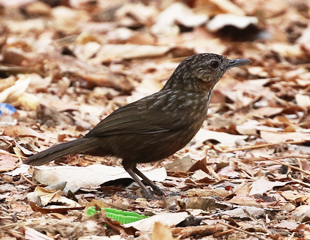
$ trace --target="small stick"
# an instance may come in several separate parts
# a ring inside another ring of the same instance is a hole
[[[302,165],[300,159],[296,159],[298,162],[299,168],[302,169]],[[304,177],[303,172],[299,173],[301,174],[300,178],[303,179],[304,179]]]
[[[261,157],[271,161],[277,162],[277,163],[291,168],[299,171],[308,175],[310,175],[310,172],[304,170],[298,167],[292,166],[288,164],[282,162],[271,158],[265,157]]]
[[[296,155],[290,155],[288,156],[273,156],[273,160],[278,159],[294,158],[309,159],[310,159],[310,156]],[[247,158],[240,158],[241,161],[269,161],[269,159],[264,159],[267,157],[249,157]]]
[[[234,230],[242,232],[247,234],[251,236],[257,237],[259,239],[263,240],[267,240],[266,238],[258,236],[257,234],[246,231],[247,230],[240,229],[231,225],[221,222],[219,223],[227,227],[234,229]]]
[[[23,173],[18,174],[26,181],[32,185],[37,185],[34,183],[25,176],[24,175]]]
[[[297,184],[303,185],[309,188],[310,188],[310,184],[302,182],[302,181],[295,179],[291,179],[292,182],[299,183]]]
[[[300,144],[308,141],[304,140],[301,140],[303,141],[291,141],[280,143],[271,143],[256,145],[248,146],[232,149],[224,150],[220,151],[219,149],[214,149],[219,151],[221,152],[226,153],[237,151],[247,150],[251,149],[255,149],[267,147],[274,146],[282,144]]]
[[[17,158],[22,159],[26,159],[26,157],[22,156],[18,156],[18,155],[6,152],[7,151],[0,150],[0,154],[10,155]]]

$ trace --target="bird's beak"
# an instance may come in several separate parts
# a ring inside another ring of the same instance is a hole
[[[229,63],[227,68],[229,69],[235,67],[237,67],[241,66],[246,65],[252,62],[250,59],[236,59],[234,60],[229,60]]]

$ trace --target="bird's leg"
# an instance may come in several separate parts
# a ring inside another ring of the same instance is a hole
[[[145,193],[147,198],[150,199],[154,198],[154,197],[150,190],[147,188],[146,187],[139,178],[136,174],[133,169],[135,168],[135,166],[131,166],[123,165],[125,170],[127,171],[129,175],[133,178],[136,183],[138,183],[138,185],[142,188]]]
[[[153,194],[154,193],[159,196],[163,196],[165,195],[163,191],[155,184],[148,178],[139,170],[138,170],[136,166],[133,167],[133,172],[143,179],[153,190]]]

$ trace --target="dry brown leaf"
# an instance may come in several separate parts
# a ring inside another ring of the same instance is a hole
[[[169,172],[185,172],[189,170],[193,165],[193,161],[189,156],[185,156],[185,157],[181,159],[179,158],[176,159],[171,163],[166,164],[165,167],[168,173]]]
[[[222,132],[209,131],[201,128],[194,138],[197,142],[203,142],[207,140],[215,140],[225,146],[235,146],[237,140],[243,140],[247,138],[247,136],[235,135],[229,134]]]
[[[298,132],[276,132],[260,131],[260,135],[262,139],[269,143],[284,143],[288,141],[294,141],[299,142],[306,141],[310,141],[310,134],[306,133]]]
[[[293,211],[292,216],[296,218],[294,219],[298,222],[305,222],[309,221],[310,217],[310,205],[303,205],[298,207]]]
[[[212,32],[216,32],[228,25],[233,26],[239,29],[244,29],[250,25],[257,25],[258,23],[258,19],[255,17],[240,16],[229,14],[220,14],[216,16],[211,20],[207,23],[207,29]]]
[[[62,207],[48,208],[44,208],[38,207],[35,203],[31,202],[30,203],[31,209],[35,212],[39,212],[43,214],[54,213],[66,214],[69,212],[67,211],[78,210],[82,210],[85,208],[83,207],[75,207],[71,208],[67,207]]]
[[[68,182],[63,192],[67,193],[69,190],[74,193],[82,187],[89,188],[96,187],[106,182],[123,178],[130,178],[129,174],[121,167],[113,167],[97,164],[86,167],[60,166],[58,167],[47,167],[42,166],[40,167],[36,167],[34,171],[33,176],[37,181],[43,184],[49,185],[54,184],[60,182]],[[164,181],[167,175],[165,168],[152,169],[149,168],[140,170],[150,179],[154,181]],[[79,177],[83,175],[83,178]]]
[[[223,12],[232,14],[237,15],[244,16],[245,14],[244,10],[236,5],[232,2],[227,0],[206,0],[209,1],[211,3],[212,3],[222,10]]]
[[[226,197],[230,194],[227,190],[223,189],[189,189],[189,190],[185,192],[184,196],[191,197],[197,196],[202,197],[208,197],[217,196],[221,198],[225,198]]]
[[[172,230],[173,234],[177,234],[183,236],[181,237],[196,236],[209,235],[221,233],[224,229],[222,225],[214,223],[212,225],[208,225],[196,226],[183,227],[173,228]]]
[[[172,4],[158,15],[156,19],[156,23],[152,27],[152,33],[156,35],[164,34],[171,35],[175,35],[180,31],[176,24],[181,24],[187,27],[191,27],[200,26],[208,20],[208,16],[204,14],[195,14],[192,9],[191,9],[186,5],[182,3],[177,2]]]
[[[19,162],[19,160],[17,158],[7,154],[2,154],[0,151],[0,172],[12,171],[13,170],[18,166]]]
[[[104,62],[109,62],[115,60],[131,59],[138,58],[153,57],[157,57],[165,55],[171,48],[168,46],[156,46],[146,45],[126,44],[107,44],[101,47],[101,48],[96,55],[97,56],[90,61],[95,64],[100,64]]]
[[[125,4],[117,10],[115,14],[117,18],[120,22],[122,18],[125,18],[129,16],[136,20],[140,23],[148,26],[151,25],[155,17],[157,16],[158,12],[157,8],[151,5],[146,6],[141,3],[129,3]]]
[[[268,191],[273,189],[274,187],[279,186],[283,186],[287,184],[288,184],[288,182],[284,182],[276,181],[272,182],[265,178],[259,178],[253,182],[251,188],[251,190],[249,194],[252,195],[260,194],[264,194]]]
[[[223,168],[218,172],[218,175],[226,176],[230,178],[236,178],[240,176],[240,173],[239,173],[232,168],[234,167],[228,166]]]
[[[152,235],[151,240],[164,240],[162,239],[168,240],[172,240],[176,238],[173,238],[172,233],[170,229],[159,222],[156,222],[154,225],[153,231]]]
[[[53,240],[53,238],[46,236],[46,235],[39,232],[31,228],[27,227],[25,227],[25,238],[28,239],[49,240]]]
[[[148,218],[137,221],[132,223],[122,225],[126,228],[133,227],[139,230],[144,232],[147,231],[152,231],[154,228],[154,224],[158,222],[164,225],[169,226],[174,226],[176,225],[185,219],[188,215],[188,213],[184,212],[181,212],[177,213],[164,213],[158,214]]]
[[[43,133],[39,133],[36,131],[30,128],[25,126],[21,126],[17,125],[18,126],[13,126],[5,128],[4,130],[4,134],[11,137],[26,136],[36,137],[39,139],[44,140],[48,137]]]
[[[19,104],[30,110],[34,110],[38,107],[39,103],[39,101],[37,97],[31,94],[25,92],[29,85],[31,77],[27,75],[24,75],[17,80],[14,85],[6,89],[0,93],[0,103],[3,102],[18,104]]]
[[[297,228],[298,228],[299,225],[300,224],[292,221],[281,221],[281,222],[275,225],[274,227],[285,229],[293,230]]]
[[[310,105],[310,97],[306,95],[298,94],[297,93],[295,97],[296,99],[297,105],[303,107],[309,107]]]
[[[253,111],[253,114],[259,116],[259,117],[263,117],[265,116],[269,117],[282,113],[284,109],[283,108],[269,107],[262,107],[260,108],[259,108]]]
[[[231,217],[244,218],[254,217],[257,218],[260,216],[262,216],[265,214],[265,210],[262,208],[255,207],[249,206],[241,207],[241,206],[235,209],[231,210],[229,210],[222,213],[225,215],[227,215]]]

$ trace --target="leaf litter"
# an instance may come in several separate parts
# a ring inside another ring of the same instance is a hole
[[[310,83],[309,30],[310,6],[307,0],[235,1],[196,0],[185,3],[166,0],[129,2],[125,0],[109,1],[39,1],[0,1],[0,50],[0,101],[17,112],[0,111],[0,237],[10,239],[229,239],[310,239],[309,220],[310,212],[309,129]],[[223,77],[215,89],[210,104],[208,117],[199,133],[186,147],[169,158],[154,164],[141,164],[140,169],[156,173],[153,178],[166,194],[163,199],[146,200],[135,183],[127,177],[113,172],[121,170],[120,159],[108,157],[103,158],[79,155],[66,157],[46,166],[31,168],[21,163],[25,157],[59,143],[81,137],[102,119],[118,108],[159,90],[179,63],[188,56],[202,52],[214,52],[232,58],[250,58],[253,62],[249,66],[232,70]],[[137,213],[151,217],[127,226],[107,217],[103,210],[91,217],[84,213],[90,205],[100,210],[102,206]],[[86,172],[92,168],[99,172],[88,177]]]

